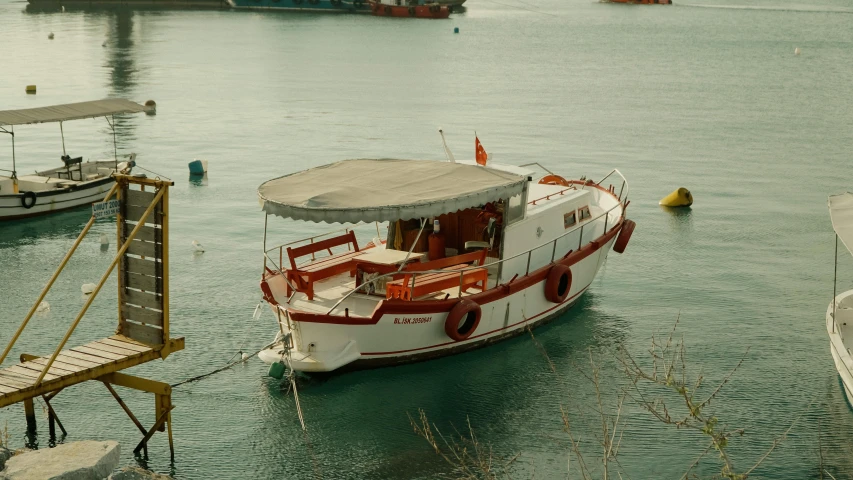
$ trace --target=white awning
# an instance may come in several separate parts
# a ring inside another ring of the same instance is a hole
[[[100,117],[126,113],[136,113],[148,111],[152,108],[124,99],[106,99],[101,100],[18,110],[10,110],[0,111],[0,126],[8,126],[41,123],[67,121],[79,119]]]
[[[853,254],[853,193],[848,192],[843,194],[829,196],[828,203],[832,225],[834,230],[847,249]]]
[[[522,192],[527,177],[486,167],[436,161],[385,159],[359,159],[342,161],[266,181],[258,189],[259,199],[265,213],[287,218],[317,222],[340,223],[405,220],[433,216],[479,206],[487,203],[509,198]]]

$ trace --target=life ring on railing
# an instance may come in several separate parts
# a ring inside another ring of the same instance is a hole
[[[624,252],[626,247],[635,228],[636,224],[633,220],[626,219],[618,235],[613,247],[613,250],[620,254]]]
[[[571,185],[566,179],[559,175],[549,174],[540,179],[538,183],[540,184],[553,185],[558,185],[567,187]]]
[[[461,341],[467,339],[476,329],[480,322],[482,312],[480,306],[475,302],[468,299],[461,299],[450,311],[445,322],[445,333],[452,339],[456,341]]]
[[[408,10],[409,15],[414,17],[415,15],[416,17],[416,11],[415,7],[409,7]]]
[[[21,197],[21,204],[25,209],[29,209],[33,207],[36,203],[36,198],[37,200],[36,194],[32,191],[28,191],[23,193]]]
[[[555,303],[562,303],[567,297],[572,285],[572,273],[570,267],[562,264],[556,264],[550,269],[545,285],[545,296],[548,301]]]

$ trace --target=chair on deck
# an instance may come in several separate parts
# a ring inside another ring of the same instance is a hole
[[[61,158],[65,165],[67,175],[69,180],[74,180],[72,174],[71,166],[77,165],[77,170],[79,174],[78,180],[82,181],[82,156],[80,157],[72,158],[68,155],[62,155]]]
[[[309,300],[313,300],[314,294],[313,283],[348,271],[351,277],[355,275],[356,269],[355,258],[362,253],[359,248],[354,232],[350,231],[346,234],[295,248],[288,247],[287,251],[291,266],[286,272],[288,282],[287,294],[289,297],[292,292],[290,284],[294,285],[298,291],[306,293]],[[327,249],[330,256],[311,263],[305,264],[297,267],[296,262],[297,258],[313,254]],[[336,246],[352,244],[353,250],[333,255],[331,248]]]

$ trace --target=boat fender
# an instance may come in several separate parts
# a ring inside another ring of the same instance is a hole
[[[21,197],[21,204],[25,209],[29,209],[33,207],[36,203],[36,198],[37,200],[36,194],[32,191],[28,191],[23,193]]]
[[[461,299],[449,312],[445,322],[445,333],[452,339],[456,341],[463,341],[471,336],[478,326],[481,318],[481,307],[475,302],[468,299]]]
[[[624,253],[626,247],[634,230],[636,224],[633,220],[626,219],[620,231],[614,244],[613,250],[620,254]]]
[[[385,6],[384,9],[384,11],[386,15],[390,15],[392,14],[392,10],[391,6]]]
[[[411,16],[415,16],[416,14],[416,9],[413,7],[409,7],[408,10],[409,15]]]
[[[548,301],[555,303],[562,303],[567,297],[572,285],[572,273],[570,267],[562,264],[556,264],[550,269],[545,285],[545,296]]]
[[[540,179],[538,183],[540,184],[551,185],[570,186],[570,183],[566,179],[561,176],[557,175],[549,174]]]

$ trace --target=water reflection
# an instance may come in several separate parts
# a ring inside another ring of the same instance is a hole
[[[44,215],[31,218],[4,222],[0,231],[0,248],[13,248],[23,245],[33,244],[39,241],[50,239],[76,238],[82,230],[83,225],[88,221],[92,214],[91,206],[85,205],[61,213]],[[115,220],[109,219],[104,219],[96,223],[110,222]]]
[[[190,185],[197,186],[206,186],[209,184],[208,179],[208,175],[209,174],[205,173],[200,175],[196,174],[190,174],[189,179]]]

